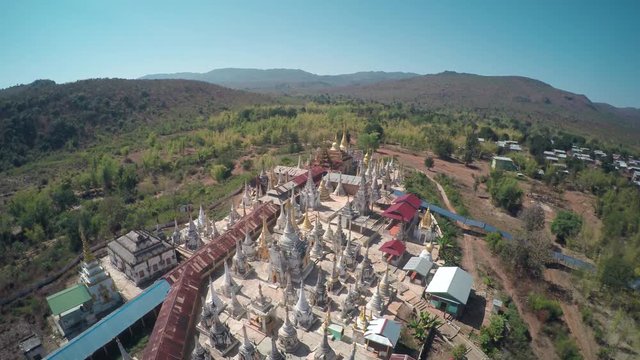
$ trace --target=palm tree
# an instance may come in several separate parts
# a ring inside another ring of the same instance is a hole
[[[439,246],[439,251],[440,257],[444,257],[444,255],[446,251],[446,249],[454,247],[453,246],[453,242],[451,238],[448,234],[444,233],[443,236],[439,237],[436,241]]]
[[[432,328],[440,326],[442,323],[436,316],[428,312],[420,312],[417,316],[412,319],[408,325],[414,332],[415,338],[422,343],[426,340]]]

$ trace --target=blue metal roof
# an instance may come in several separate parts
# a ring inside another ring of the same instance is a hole
[[[125,330],[164,301],[171,285],[164,279],[160,279],[146,289],[140,294],[114,311],[55,351],[48,355],[45,359],[75,360],[80,359],[84,359],[90,356]]]

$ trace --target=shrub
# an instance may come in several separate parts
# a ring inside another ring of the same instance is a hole
[[[556,235],[556,238],[560,241],[564,242],[567,238],[572,237],[578,234],[581,230],[583,221],[582,217],[570,211],[560,211],[556,217],[553,221],[551,225],[551,232]]]
[[[465,345],[463,344],[459,344],[454,347],[452,352],[452,356],[454,360],[462,360],[466,359],[466,355],[467,349]]]
[[[506,176],[501,172],[492,172],[487,184],[490,194],[494,202],[498,205],[511,213],[515,213],[521,208],[523,192],[519,187],[516,180]]]
[[[537,312],[543,317],[542,321],[552,321],[559,320],[563,313],[559,302],[555,300],[551,300],[540,294],[533,293],[528,296],[528,303],[532,310]]]
[[[431,169],[434,165],[434,159],[430,156],[425,158],[424,163],[425,167],[428,167],[426,168]]]

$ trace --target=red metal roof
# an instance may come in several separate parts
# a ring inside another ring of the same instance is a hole
[[[413,218],[417,211],[417,208],[413,207],[409,202],[401,202],[393,204],[382,213],[382,216],[389,218],[394,219],[405,222],[410,222]]]
[[[320,180],[321,176],[325,171],[324,167],[319,166],[315,166],[311,168],[311,172],[314,183],[316,183]],[[292,180],[295,184],[296,186],[300,186],[306,183],[308,174],[308,172],[306,172],[302,174],[297,176]]]
[[[275,217],[280,207],[272,203],[264,203],[239,220],[233,228],[206,244],[185,261],[168,273],[164,277],[172,286],[161,308],[152,333],[144,353],[143,359],[170,360],[187,358],[187,346],[191,337],[194,326],[192,322],[196,317],[199,301],[199,287],[208,271],[235,249],[236,239],[243,239],[245,230],[255,233],[261,229],[263,216],[269,219]]]
[[[421,205],[421,201],[416,195],[409,193],[410,194],[405,194],[399,197],[394,200],[394,203],[407,203],[417,210],[418,209],[419,209]]]
[[[396,239],[385,242],[380,248],[380,251],[395,256],[401,256],[404,252],[406,248],[406,245],[401,241]]]

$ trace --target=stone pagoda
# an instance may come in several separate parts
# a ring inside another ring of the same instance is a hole
[[[276,339],[275,335],[270,337],[271,343],[271,350],[269,354],[266,359],[267,360],[285,360],[284,356],[277,347]]]
[[[223,283],[220,290],[225,297],[230,298],[235,293],[239,290],[239,286],[233,279],[227,263],[228,262],[224,261],[224,268]]]
[[[325,320],[323,324],[323,334],[322,339],[319,345],[314,352],[313,359],[316,360],[334,360],[338,358],[335,352],[329,344],[328,340],[328,336],[329,330],[328,330],[330,323],[330,311],[327,311]]]
[[[105,314],[121,304],[122,299],[116,288],[113,280],[100,264],[91,251],[88,241],[85,237],[84,232],[81,227],[80,232],[83,248],[83,259],[80,270],[80,283],[85,285],[92,299],[91,310],[90,309],[91,316],[99,317],[103,314]]]
[[[378,284],[375,291],[370,299],[366,305],[366,309],[369,310],[372,315],[376,318],[381,316],[383,311],[383,301],[382,297],[380,293],[380,284]]]
[[[366,184],[366,177],[362,173],[360,184],[355,196],[354,200],[355,208],[361,216],[366,216],[369,212],[370,198],[368,190]]]
[[[185,246],[188,250],[195,251],[201,246],[202,242],[201,238],[196,226],[192,220],[190,215],[187,236]]]
[[[263,218],[262,230],[258,238],[258,245],[256,251],[256,258],[261,261],[269,261],[269,250],[271,235],[268,229],[266,218]]]
[[[206,334],[208,338],[208,345],[214,358],[223,358],[235,347],[238,341],[231,333],[228,325],[221,322],[218,315],[214,313],[212,319],[212,324],[207,333]]]
[[[255,345],[248,337],[245,324],[242,326],[244,339],[242,343],[239,348],[238,353],[235,358],[237,360],[263,360],[264,358],[258,351]]]
[[[299,297],[295,309],[294,317],[296,325],[301,327],[307,331],[312,327],[316,320],[311,308],[307,300],[303,284],[302,283],[299,292]]]
[[[311,294],[310,301],[311,299],[311,304],[319,308],[323,308],[327,305],[329,300],[326,287],[326,281],[324,273],[322,269],[318,269],[318,275],[316,284]]]
[[[309,168],[307,176],[307,180],[305,186],[300,193],[301,207],[305,209],[310,210],[308,209],[316,210],[320,204],[320,199],[318,191],[313,181],[312,172],[310,168]]]
[[[346,192],[344,189],[342,182],[342,173],[339,173],[338,178],[338,180],[335,188],[333,192],[333,195],[343,197],[341,196],[346,196],[347,193]]]
[[[295,352],[300,344],[295,326],[291,323],[289,315],[289,309],[287,304],[285,302],[285,316],[284,323],[278,332],[278,344],[285,353],[291,353]]]
[[[247,260],[251,261],[255,260],[256,256],[256,249],[255,249],[253,240],[251,239],[250,232],[247,227],[246,229],[245,227],[245,236],[244,240],[242,244],[242,250],[247,258]]]
[[[247,277],[250,273],[252,269],[250,264],[247,262],[247,258],[243,250],[243,246],[241,244],[239,238],[236,243],[236,252],[232,260],[232,268],[235,275],[243,279]]]

